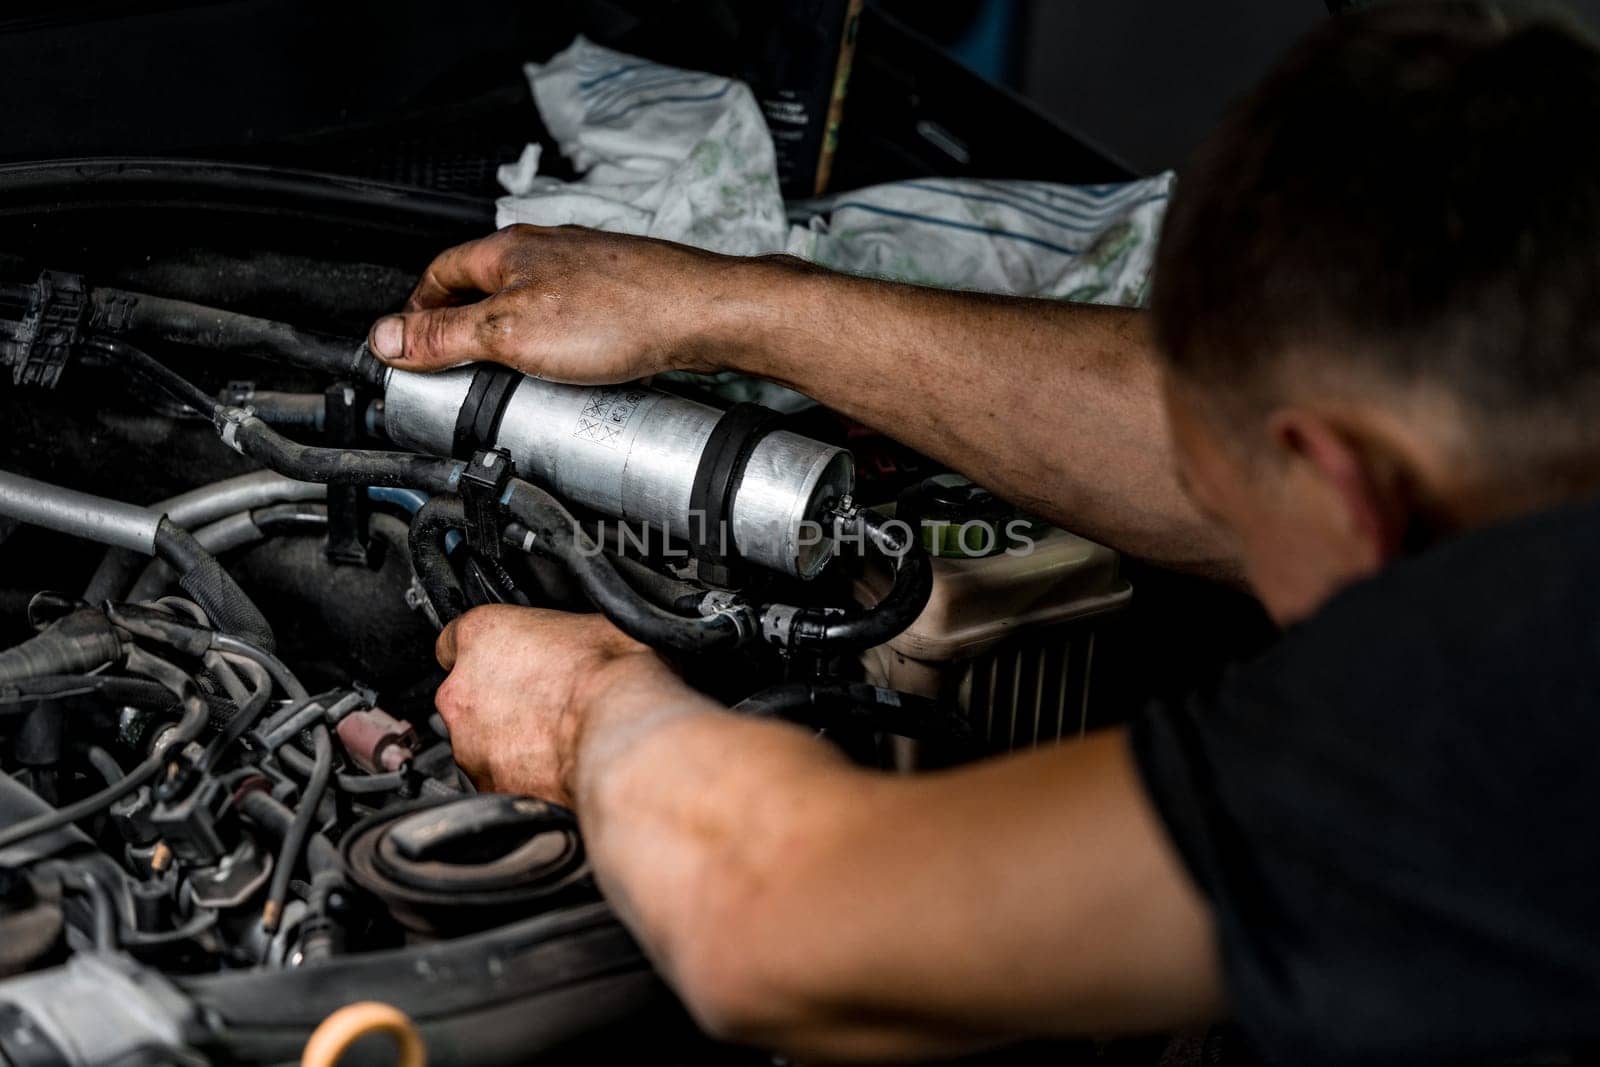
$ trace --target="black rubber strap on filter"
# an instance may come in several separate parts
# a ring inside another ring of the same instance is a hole
[[[756,445],[777,426],[779,413],[753,403],[739,403],[725,412],[714,427],[701,456],[691,491],[689,528],[694,542],[691,547],[697,558],[718,565],[727,564],[734,555],[731,530],[731,511],[733,495]]]
[[[459,412],[454,431],[453,453],[456,458],[467,459],[480,449],[493,449],[503,416],[521,376],[516,372],[504,367],[481,367],[475,374]]]

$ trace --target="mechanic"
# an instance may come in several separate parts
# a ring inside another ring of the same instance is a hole
[[[438,257],[403,313],[376,323],[370,343],[392,365],[420,371],[489,358],[556,381],[614,383],[672,369],[740,371],[787,384],[956,468],[1030,510],[1144,558],[1245,581],[1286,629],[1275,649],[1183,703],[1151,708],[1128,728],[950,771],[906,777],[860,770],[802,729],[734,717],[687,687],[664,660],[595,617],[494,606],[473,611],[440,636],[437,655],[452,672],[437,696],[460,761],[485,789],[528,792],[575,807],[608,898],[711,1032],[819,1059],[912,1058],[1021,1036],[1161,1031],[1231,1016],[1273,1062],[1433,1062],[1575,1047],[1600,1038],[1600,777],[1600,502],[1600,50],[1562,23],[1459,1],[1381,6],[1330,21],[1234,108],[1185,174],[1167,220],[1149,313],[932,290],[834,275],[783,257],[733,260],[662,242],[569,229],[511,228]]]

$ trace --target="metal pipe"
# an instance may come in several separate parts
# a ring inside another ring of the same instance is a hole
[[[189,529],[239,513],[278,503],[325,500],[327,485],[301,481],[267,470],[249,473],[200,487],[153,505],[153,510],[164,512],[174,523]]]
[[[276,518],[281,523],[292,519],[303,523],[308,528],[326,528],[326,510],[314,505],[299,511],[294,504],[278,504],[226,516],[192,531],[195,539],[206,552],[218,556],[265,540],[274,532],[283,532],[272,520]],[[159,559],[152,559],[146,564],[126,596],[127,601],[136,603],[157,598],[176,581],[177,575],[170,565]],[[292,483],[298,486],[312,483]]]
[[[54,485],[9,472],[0,471],[0,515],[25,523],[103,544],[132,550],[147,555],[155,555],[156,534],[162,518],[162,512]]]
[[[268,470],[261,470],[201,486],[152,505],[151,510],[165,513],[170,521],[183,528],[192,529],[234,514],[277,503],[320,500],[325,498],[327,487],[321,484],[296,480]],[[140,561],[128,550],[110,549],[102,559],[85,590],[84,598],[91,603],[122,599],[141,567]],[[170,571],[163,571],[165,582],[170,582]]]

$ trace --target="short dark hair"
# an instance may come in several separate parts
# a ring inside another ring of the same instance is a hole
[[[1246,396],[1255,390],[1281,391],[1290,353],[1391,385],[1421,384],[1449,389],[1473,419],[1500,420],[1484,439],[1514,464],[1600,447],[1600,49],[1564,18],[1455,0],[1451,2],[1387,3],[1332,19],[1297,46],[1254,92],[1237,103],[1180,177],[1158,256],[1151,306],[1158,344],[1178,377]],[[1505,416],[1523,418],[1520,431]]]

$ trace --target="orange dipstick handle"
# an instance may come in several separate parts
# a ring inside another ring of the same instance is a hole
[[[346,1006],[330,1014],[315,1030],[305,1046],[301,1060],[301,1067],[334,1067],[355,1041],[374,1033],[385,1033],[391,1036],[398,1048],[397,1067],[426,1067],[426,1049],[419,1032],[411,1019],[397,1008],[381,1002],[358,1002]]]

